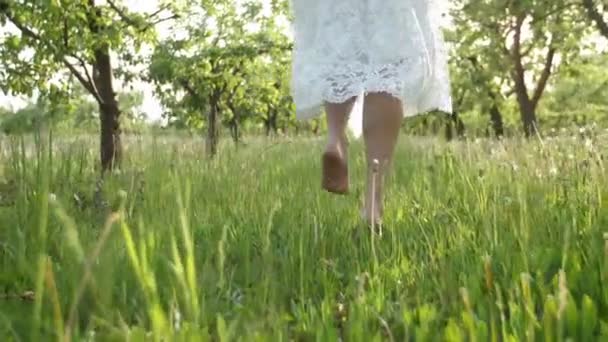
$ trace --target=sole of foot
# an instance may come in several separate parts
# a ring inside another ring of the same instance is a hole
[[[331,193],[342,195],[348,194],[349,190],[348,170],[347,161],[340,156],[338,152],[332,151],[325,151],[322,157],[322,188]]]

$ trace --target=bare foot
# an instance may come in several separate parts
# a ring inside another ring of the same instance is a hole
[[[382,203],[378,200],[374,200],[377,202],[372,205],[370,199],[366,199],[365,202],[366,202],[364,206],[361,210],[361,217],[366,223],[371,225],[373,224],[378,225],[382,225],[382,220],[383,212]]]
[[[328,146],[322,157],[322,187],[328,192],[336,194],[347,194],[349,190],[348,168],[348,164],[346,150],[346,142],[340,142],[337,146],[333,147]]]
[[[383,236],[383,223],[382,218],[383,214],[382,213],[383,211],[381,207],[376,207],[376,206],[372,209],[366,204],[361,210],[361,218],[366,225],[367,225],[370,230],[372,234],[375,234],[379,236]]]
[[[380,166],[378,161],[374,160],[371,168],[368,172],[368,179],[367,190],[365,196],[364,205],[361,212],[361,216],[368,224],[375,225],[380,225],[382,221],[383,211],[383,199],[382,195],[383,181],[382,175],[380,171]]]

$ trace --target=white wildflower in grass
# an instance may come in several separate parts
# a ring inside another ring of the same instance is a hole
[[[558,171],[556,166],[554,165],[552,166],[551,166],[549,170],[549,174],[553,176],[557,175]]]
[[[174,307],[173,312],[173,328],[177,331],[179,331],[181,327],[182,321],[182,317],[181,313],[177,307]]]
[[[562,269],[560,269],[558,277],[558,310],[557,315],[560,320],[566,308],[568,301],[568,293],[569,295],[567,280],[566,272]]]

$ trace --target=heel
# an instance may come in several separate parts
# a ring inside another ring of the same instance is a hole
[[[322,157],[322,188],[331,193],[343,195],[349,193],[348,167],[346,161],[342,158],[341,158],[337,152],[325,152]]]

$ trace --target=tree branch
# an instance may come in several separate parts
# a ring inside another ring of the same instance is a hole
[[[44,42],[40,35],[35,32],[20,22],[13,16],[11,11],[7,3],[2,3],[1,13],[3,13],[10,22],[21,31],[23,35],[40,42]]]
[[[535,16],[533,20],[533,23],[543,22],[553,15],[558,14],[559,14],[563,11],[569,9],[569,8],[578,6],[579,5],[575,2],[571,3],[566,2],[563,6],[559,6],[550,11],[543,12],[543,15],[539,16]]]
[[[179,19],[181,17],[177,14],[174,14],[168,17],[160,18],[147,24],[143,29],[144,30],[146,30],[160,23],[171,20],[175,19]]]
[[[457,98],[456,103],[456,108],[460,108],[464,102],[465,99],[468,92],[468,89],[464,88],[462,90]]]
[[[166,6],[163,6],[159,7],[159,9],[152,13],[148,15],[148,18],[152,18],[157,16],[159,14],[164,10],[168,8],[168,6],[164,5]]]
[[[109,6],[121,19],[125,23],[129,26],[135,27],[139,32],[144,32],[156,25],[162,22],[170,20],[179,18],[179,14],[174,14],[168,17],[160,18],[150,22],[144,23],[139,22],[128,15],[125,11],[115,4],[113,0],[106,0]],[[165,7],[161,7],[156,11],[147,16],[148,19],[151,19],[155,17],[161,12],[167,8]]]
[[[64,47],[67,51],[69,48],[69,35],[67,22],[67,18],[65,17],[64,16],[63,25],[63,41]]]
[[[9,7],[2,7],[0,13],[3,13],[6,17],[14,26],[18,28],[23,35],[33,40],[50,48],[53,53],[56,60],[64,65],[79,81],[96,100],[100,101],[101,99],[88,73],[85,62],[77,56],[71,55],[70,56],[80,60],[87,74],[86,79],[77,69],[77,68],[66,59],[66,54],[61,52],[54,46],[45,41],[45,39],[37,33],[22,23],[16,18],[12,14]]]
[[[126,14],[123,9],[119,8],[112,0],[106,0],[106,1],[109,6],[123,21],[129,25],[137,27],[140,26],[138,22]]]
[[[498,100],[499,95],[493,91],[491,83],[491,81],[485,80],[481,82],[484,89],[487,93],[490,98],[496,103]],[[471,56],[467,58],[471,63],[473,66],[475,72],[479,74],[482,73],[482,67],[475,56]]]
[[[501,27],[498,23],[494,22],[490,23],[481,23],[481,27],[489,30],[493,32],[499,37],[503,37],[508,36],[508,35],[513,28],[506,28],[504,33]],[[500,50],[506,55],[510,55],[509,49],[507,48],[506,44],[501,43],[500,45],[499,43]]]
[[[178,82],[186,91],[191,97],[196,98],[198,99],[199,97],[198,93],[196,91],[190,84],[187,79],[182,79],[178,80]]]
[[[532,100],[532,106],[536,107],[545,89],[549,79],[551,75],[551,71],[555,57],[556,51],[555,47],[550,44],[545,61],[545,65],[539,80],[535,91]]]
[[[81,73],[77,70],[75,66],[73,65],[65,58],[62,58],[62,62],[78,80],[83,86],[95,99],[101,105],[103,102],[94,84],[90,79],[88,72],[85,67],[85,71],[87,75],[87,78],[83,77]]]
[[[534,44],[530,44],[521,54],[522,58],[524,57],[528,57],[534,48]]]
[[[93,79],[93,78],[89,72],[87,67],[87,63],[80,57],[73,54],[69,56],[77,60],[84,71],[86,78],[86,82],[91,85],[90,86],[91,90],[89,90],[91,93],[100,104],[104,102],[103,101]],[[85,78],[83,77],[79,77],[83,79]]]
[[[525,91],[526,97],[528,97],[527,88],[525,81],[525,69],[523,65],[521,49],[521,36],[523,24],[526,17],[526,13],[522,13],[517,16],[514,28],[515,29],[513,45],[511,51],[511,56],[513,60],[514,64],[514,76],[517,87]]]
[[[593,0],[582,0],[584,8],[586,9],[588,17],[595,23],[599,30],[602,35],[608,39],[608,22],[605,21],[603,16],[600,12],[595,6]]]

